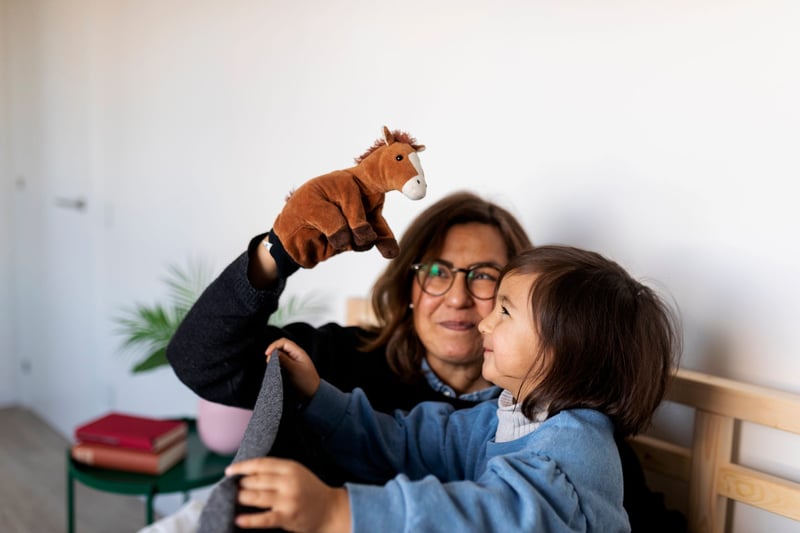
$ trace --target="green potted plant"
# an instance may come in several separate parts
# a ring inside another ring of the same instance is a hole
[[[194,303],[211,280],[211,270],[202,262],[190,261],[185,269],[174,264],[169,266],[164,282],[168,289],[166,300],[149,305],[138,303],[123,309],[120,315],[114,318],[117,326],[116,333],[123,337],[122,348],[139,352],[139,357],[131,368],[133,374],[151,371],[169,364],[166,357],[166,348],[175,331]],[[251,415],[251,411],[214,403],[200,398],[198,405],[198,433],[207,446],[218,453],[227,454],[235,452]],[[293,321],[308,320],[324,315],[329,307],[313,295],[300,296],[292,295],[287,298],[269,320],[269,324],[279,326]]]
[[[165,301],[152,304],[137,303],[123,309],[120,315],[114,318],[117,325],[116,333],[123,337],[122,349],[137,352],[140,357],[131,369],[134,374],[153,370],[163,366],[168,366],[166,355],[166,348],[177,328],[193,304],[211,280],[210,270],[205,263],[191,260],[185,268],[172,264],[167,267],[167,274],[163,281],[169,289]]]

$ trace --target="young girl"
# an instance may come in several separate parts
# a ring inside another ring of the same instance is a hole
[[[321,381],[306,353],[286,338],[272,343],[267,352],[277,349],[294,385],[309,400],[304,414],[345,468],[371,485],[350,483],[341,488],[328,487],[297,462],[273,458],[259,458],[230,465],[227,475],[241,475],[239,503],[266,510],[237,517],[239,527],[281,527],[295,531],[503,531],[593,531],[606,533],[631,530],[623,507],[622,474],[613,431],[631,435],[644,429],[662,398],[673,365],[677,364],[680,340],[673,314],[651,289],[632,279],[621,267],[595,253],[563,246],[540,246],[516,256],[501,273],[494,310],[480,324],[484,347],[483,377],[505,389],[498,401],[458,411],[446,404],[430,402],[391,416],[374,412],[359,389],[348,395]]]

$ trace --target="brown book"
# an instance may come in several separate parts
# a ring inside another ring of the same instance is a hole
[[[73,445],[71,452],[73,459],[79,462],[97,467],[155,475],[161,474],[176,464],[185,457],[187,449],[187,442],[184,438],[171,446],[159,452],[152,452],[88,442],[80,442]]]
[[[94,442],[114,446],[157,452],[186,437],[188,430],[188,424],[182,420],[159,419],[113,412],[75,428],[75,440],[82,442]]]

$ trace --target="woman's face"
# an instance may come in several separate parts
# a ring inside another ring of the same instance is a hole
[[[466,276],[463,272],[457,272],[451,289],[439,296],[432,296],[424,292],[416,280],[412,282],[413,321],[415,330],[425,349],[428,362],[441,379],[448,382],[448,373],[462,371],[464,366],[480,368],[482,360],[482,339],[477,327],[479,323],[494,307],[494,299],[482,300],[476,299],[467,291]],[[425,261],[440,260],[457,268],[465,269],[481,263],[493,263],[502,268],[508,261],[508,253],[501,234],[496,227],[480,223],[466,223],[451,227],[446,234],[442,249],[437,257],[427,257]]]

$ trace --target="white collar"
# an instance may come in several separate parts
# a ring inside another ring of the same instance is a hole
[[[533,420],[527,418],[522,412],[519,404],[516,403],[512,393],[504,389],[498,399],[498,407],[497,412],[498,420],[498,424],[494,442],[506,442],[520,438],[532,432],[539,427],[546,418],[548,413],[546,409],[537,410]]]

